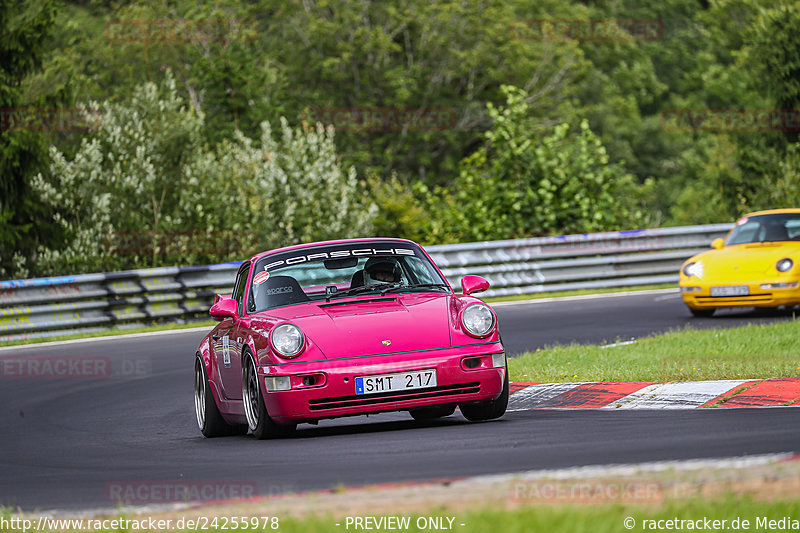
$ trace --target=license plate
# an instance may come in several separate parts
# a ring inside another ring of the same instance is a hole
[[[356,395],[366,395],[387,392],[437,387],[437,382],[436,369],[425,370],[395,373],[355,377]]]
[[[749,287],[746,285],[739,286],[724,286],[712,287],[710,292],[712,297],[742,296],[746,296],[749,295]]]

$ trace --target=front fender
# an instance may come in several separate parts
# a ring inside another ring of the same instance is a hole
[[[243,368],[244,362],[245,352],[248,351],[256,357],[257,363],[261,356],[255,338],[250,334],[245,340],[242,345],[241,349],[242,359],[241,363]],[[263,353],[263,348],[261,350]]]
[[[213,367],[213,357],[212,357],[210,344],[208,335],[203,340],[200,345],[197,353],[202,359],[206,369],[207,374],[211,380],[214,376]]]

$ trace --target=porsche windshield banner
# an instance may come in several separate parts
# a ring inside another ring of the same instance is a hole
[[[416,251],[411,248],[403,248],[383,247],[377,248],[360,246],[359,248],[316,251],[313,253],[300,253],[269,262],[262,267],[263,270],[270,270],[283,267],[331,259],[341,259],[351,257],[396,256],[396,255],[411,256],[416,256]]]

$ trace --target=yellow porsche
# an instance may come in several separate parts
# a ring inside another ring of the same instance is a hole
[[[730,307],[753,307],[770,308],[800,305],[800,209],[777,209],[751,213],[740,218],[725,238],[715,239],[711,244],[712,249],[693,256],[682,265],[679,282],[682,299],[694,316],[705,317],[713,315],[716,309]]]

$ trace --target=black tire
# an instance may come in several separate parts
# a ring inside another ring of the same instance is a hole
[[[703,318],[708,318],[713,316],[716,310],[717,309],[697,309],[689,308],[690,312],[694,317]]]
[[[508,368],[506,366],[503,390],[500,396],[495,400],[485,403],[474,405],[461,405],[460,409],[465,418],[470,421],[482,421],[495,419],[501,417],[506,411],[509,398],[509,385]]]
[[[210,438],[225,436],[246,434],[247,426],[228,424],[222,417],[209,386],[209,380],[204,363],[200,357],[196,357],[194,391],[195,409],[198,426],[201,432],[205,437]]]
[[[272,438],[278,438],[291,435],[296,430],[296,424],[281,425],[274,422],[268,414],[259,384],[255,361],[248,353],[243,353],[242,394],[245,413],[248,421],[248,428],[256,438],[260,440]]]
[[[437,419],[452,415],[455,411],[455,405],[450,405],[448,406],[436,406],[419,408],[410,410],[409,413],[414,419],[420,421]]]

